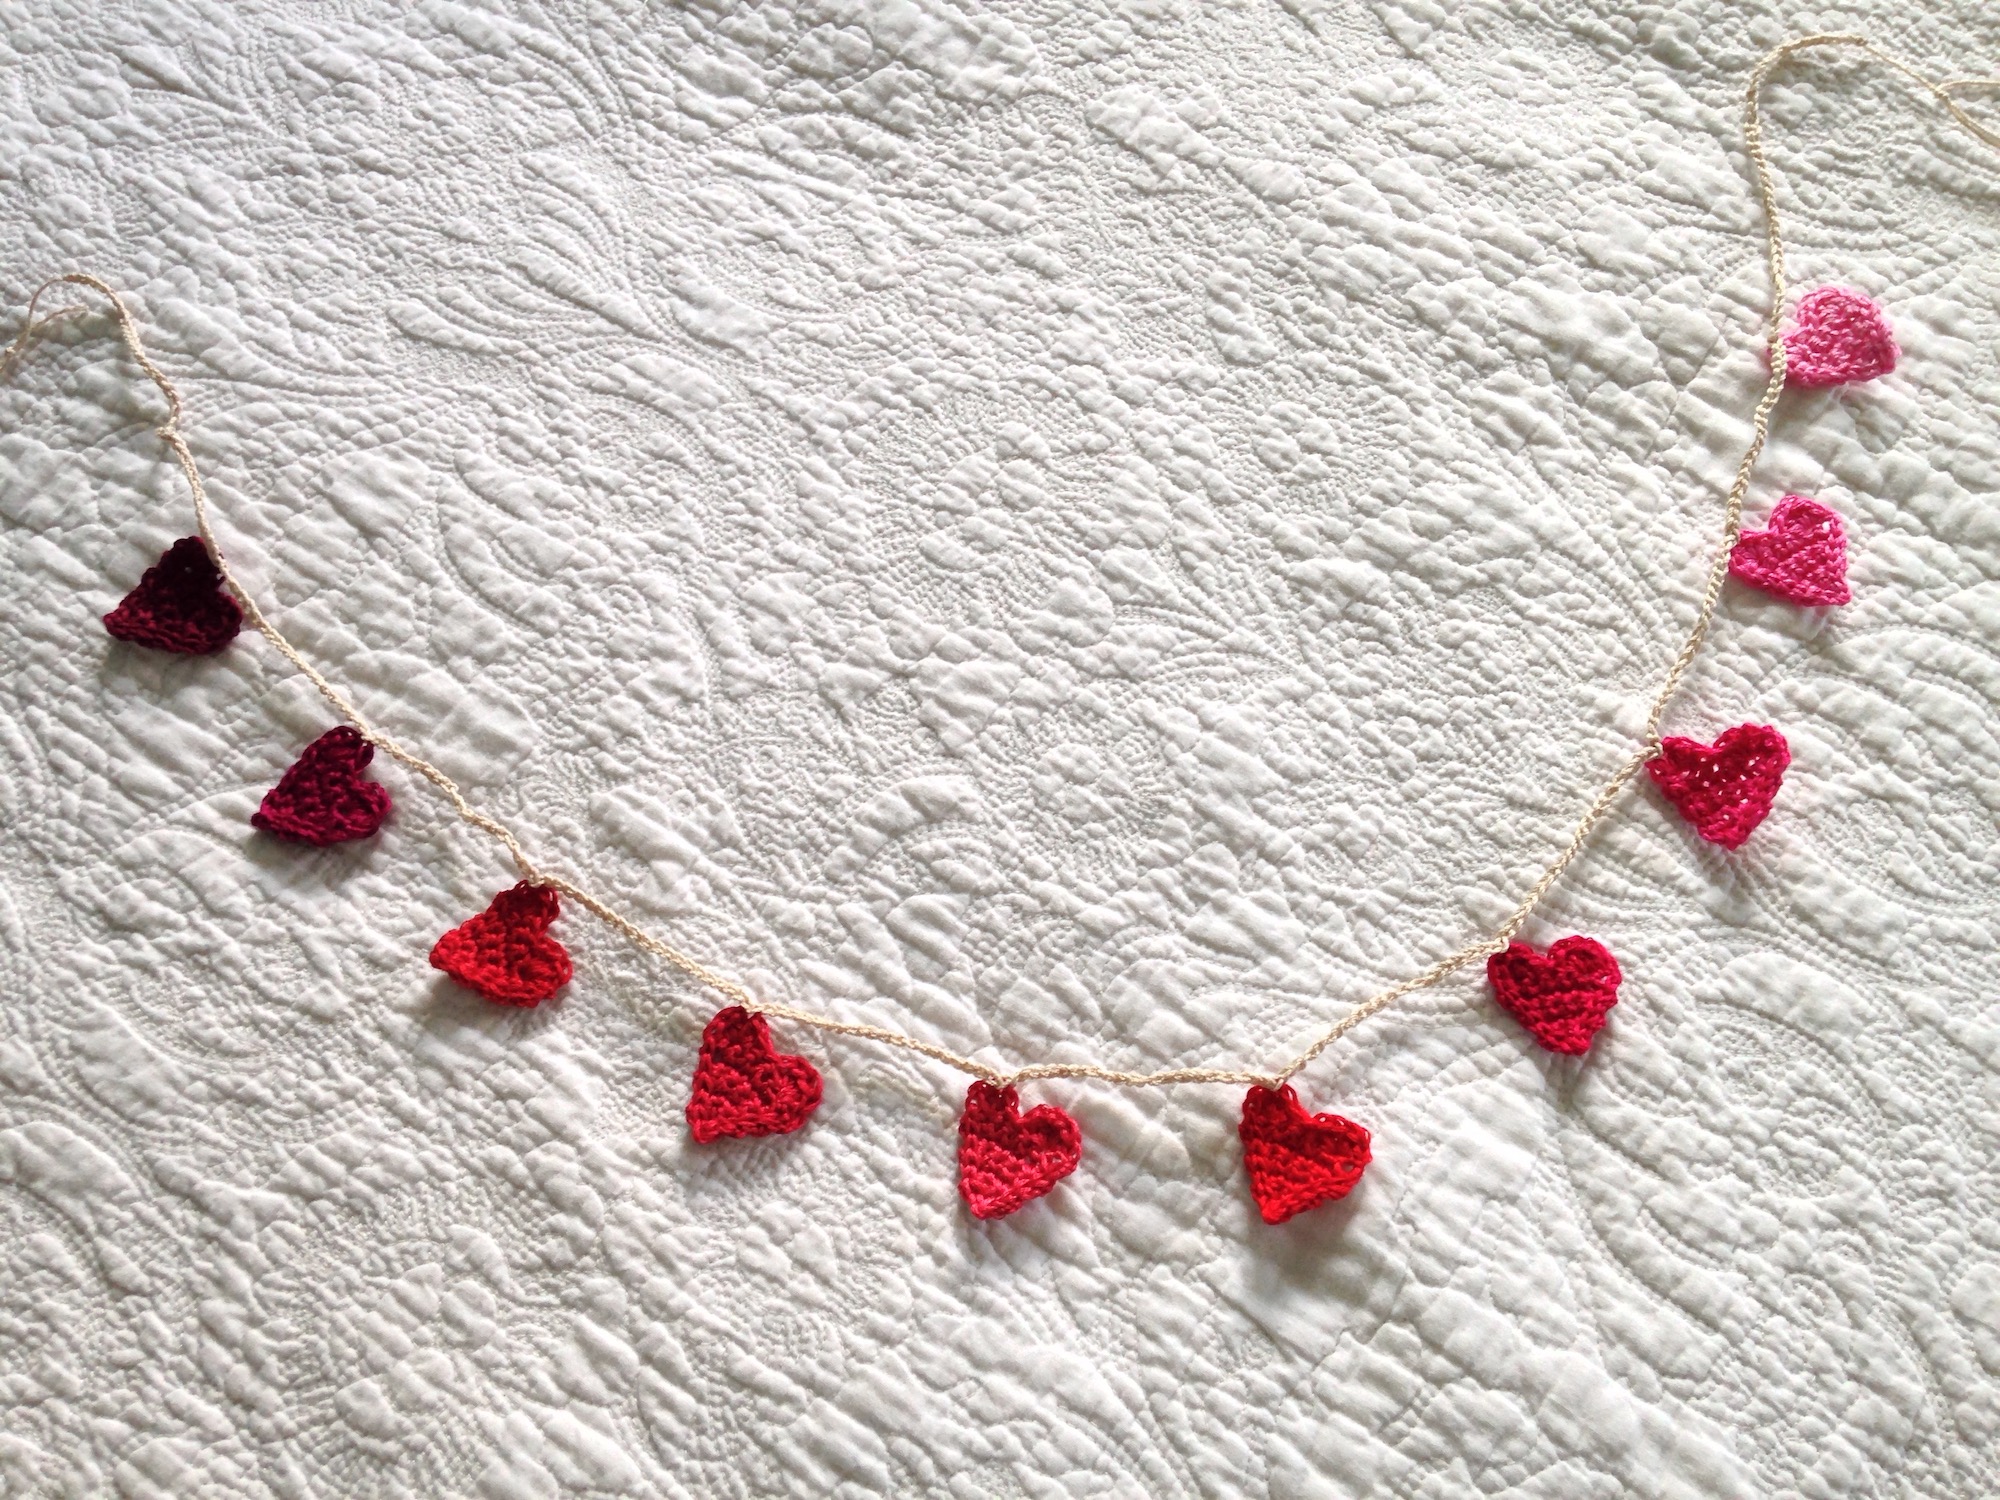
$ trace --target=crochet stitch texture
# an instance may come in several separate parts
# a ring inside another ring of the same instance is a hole
[[[1073,1118],[1046,1103],[1021,1113],[1015,1087],[997,1087],[980,1079],[969,1087],[959,1125],[960,1192],[974,1216],[984,1219],[1002,1218],[1047,1192],[1076,1169],[1081,1157],[1081,1132]]]
[[[1239,1124],[1239,1135],[1253,1197],[1266,1224],[1279,1224],[1319,1204],[1343,1198],[1357,1185],[1371,1159],[1371,1134],[1356,1122],[1331,1113],[1308,1113],[1289,1084],[1276,1089],[1253,1085],[1244,1098]]]
[[[1771,726],[1745,724],[1725,731],[1712,746],[1686,737],[1665,736],[1660,755],[1647,763],[1647,773],[1701,837],[1730,849],[1738,848],[1768,815],[1791,758],[1785,736]]]
[[[1498,1005],[1517,1020],[1542,1047],[1561,1054],[1580,1055],[1586,1052],[1615,1003],[1622,974],[1615,958],[1603,944],[1582,935],[1558,939],[1544,954],[1518,939],[1488,960],[1487,973]]]
[[[1774,509],[1766,529],[1742,532],[1730,555],[1729,573],[1750,585],[1792,603],[1815,606],[1845,605],[1851,597],[1846,577],[1847,557],[1843,525],[1837,513],[1809,497],[1788,493]]]
[[[154,649],[182,654],[203,655],[219,652],[241,631],[242,609],[225,590],[222,577],[201,537],[192,535],[174,542],[155,565],[145,571],[140,581],[102,621],[113,638]]]
[[[1872,299],[1846,288],[1828,285],[1804,294],[1795,306],[1792,330],[1784,337],[1787,383],[1804,388],[1821,388],[1868,380],[1893,371],[1900,354],[1886,317]]]
[[[486,910],[440,937],[430,952],[430,963],[470,989],[498,1003],[530,1008],[553,996],[573,977],[569,953],[546,932],[560,914],[560,902],[555,890],[524,881],[495,896]]]
[[[391,810],[392,800],[387,788],[361,775],[374,756],[374,746],[352,727],[338,726],[313,741],[265,795],[250,821],[255,827],[282,839],[319,846],[369,837],[378,831]]]
[[[704,1144],[726,1137],[754,1137],[789,1133],[801,1128],[823,1099],[823,1078],[809,1060],[775,1051],[765,1019],[739,1005],[718,1010],[704,1031],[686,1116],[693,1139]]]

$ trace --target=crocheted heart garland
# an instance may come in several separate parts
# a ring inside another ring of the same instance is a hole
[[[695,1141],[706,1144],[725,1137],[754,1137],[789,1133],[801,1128],[822,1101],[823,1081],[817,1069],[804,1058],[776,1052],[765,1019],[739,1005],[718,1011],[704,1031],[686,1117]]]
[[[1730,849],[1738,848],[1769,813],[1791,757],[1785,737],[1771,726],[1746,724],[1726,730],[1712,746],[1685,737],[1667,736],[1661,742],[1661,752],[1645,766],[1654,782],[1702,838]]]
[[[1559,939],[1542,954],[1520,940],[1488,958],[1487,973],[1498,1004],[1518,1021],[1543,1048],[1566,1055],[1584,1054],[1615,1004],[1622,975],[1614,956],[1600,943],[1583,935]]]
[[[1806,388],[1819,388],[1864,381],[1893,371],[1900,355],[1886,316],[1871,299],[1847,288],[1828,286],[1806,293],[1796,304],[1792,330],[1784,336],[1786,383]]]
[[[1848,603],[1851,597],[1846,578],[1847,559],[1844,531],[1838,514],[1809,497],[1788,493],[1773,510],[1767,529],[1743,532],[1731,551],[1728,570],[1732,576],[1786,601],[1803,605],[1830,606]]]
[[[102,617],[105,628],[114,638],[158,650],[197,655],[218,653],[241,631],[242,608],[226,591],[221,575],[201,537],[193,536],[175,541],[114,610]]]
[[[1021,1113],[1015,1088],[983,1081],[994,1076],[1086,1078],[1125,1088],[1251,1083],[1239,1124],[1248,1177],[1262,1216],[1273,1224],[1350,1192],[1370,1162],[1370,1133],[1338,1115],[1307,1113],[1289,1085],[1265,1086],[1261,1079],[1294,1076],[1368,1016],[1485,958],[1498,1002],[1549,1049],[1574,1054],[1592,1045],[1621,983],[1617,961],[1591,938],[1567,937],[1542,954],[1517,941],[1496,955],[1491,939],[1478,936],[1418,974],[1352,1007],[1274,1073],[1243,1067],[1169,1067],[1145,1073],[1073,1058],[1004,1075],[929,1038],[786,1006],[791,1022],[914,1052],[974,1077],[959,1123],[960,1190],[974,1215],[988,1219],[1017,1211],[1077,1168],[1082,1135],[1072,1118],[1048,1104]],[[444,770],[363,724],[351,699],[308,662],[267,617],[252,610],[261,633],[354,728],[316,740],[263,800],[257,826],[311,843],[366,835],[387,811],[387,793],[359,776],[377,743],[446,795],[457,816],[500,841],[526,880],[495,897],[487,910],[437,939],[430,962],[463,984],[503,1004],[534,1005],[554,994],[572,977],[568,953],[547,932],[561,911],[555,883],[635,944],[717,992],[749,1002],[744,987],[579,887],[539,873],[522,837],[468,800]],[[1511,936],[1575,859],[1640,765],[1702,837],[1736,849],[1768,814],[1791,758],[1785,738],[1770,726],[1739,724],[1708,745],[1680,737],[1653,740],[1716,618],[1722,592],[1710,587],[1649,708],[1646,731],[1503,930]],[[199,536],[177,541],[103,622],[115,638],[188,654],[218,651],[239,632],[248,599],[219,549],[194,455],[180,428],[184,401],[145,348],[130,310],[112,287],[85,272],[66,272],[43,283],[0,362],[10,370],[46,323],[34,315],[42,295],[58,283],[87,286],[110,300],[122,341],[167,402],[167,422],[156,429],[185,475]],[[740,1003],[714,1015],[706,1029],[687,1113],[696,1140],[797,1130],[820,1101],[821,1077],[808,1061],[775,1052],[763,1017]],[[1846,601],[1845,539],[1837,516],[1803,496],[1785,496],[1765,531],[1739,532],[1744,502],[1779,393],[1774,367],[1724,510],[1733,550],[1711,564],[1779,597],[1815,605]],[[1899,354],[1887,318],[1863,295],[1826,286],[1799,298],[1783,342],[1783,379],[1805,388],[1867,380],[1894,370]],[[1744,145],[1769,202],[1769,167],[1756,126],[1758,90],[1776,64],[1807,47],[1859,45],[1928,83],[1857,36],[1803,36],[1768,51],[1750,75]],[[1783,241],[1775,211],[1765,217],[1774,311],[1786,303]],[[1979,127],[1952,105],[1953,118],[1978,135]],[[1931,93],[1949,105],[1946,85],[1930,83]]]
[[[1076,1169],[1081,1159],[1081,1133],[1075,1121],[1060,1109],[1044,1103],[1021,1114],[1015,1087],[997,1087],[980,1079],[969,1087],[960,1120],[958,1156],[961,1194],[973,1214],[982,1220],[1004,1217],[1044,1194]]]
[[[486,910],[440,937],[430,952],[430,964],[466,987],[497,1003],[530,1008],[555,995],[573,976],[569,953],[546,932],[560,914],[560,902],[554,889],[524,881],[496,895]]]
[[[352,727],[338,726],[313,741],[265,795],[250,821],[255,827],[283,839],[318,846],[365,838],[377,832],[392,809],[388,789],[360,775],[373,758],[374,746]]]
[[[1253,1197],[1266,1224],[1279,1224],[1317,1205],[1345,1197],[1360,1180],[1371,1159],[1371,1134],[1357,1123],[1332,1113],[1307,1113],[1289,1084],[1275,1089],[1254,1085],[1244,1097],[1238,1133]]]

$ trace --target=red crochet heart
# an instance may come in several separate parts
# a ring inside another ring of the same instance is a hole
[[[1615,958],[1601,943],[1582,935],[1559,939],[1543,954],[1519,940],[1488,959],[1487,972],[1498,1004],[1518,1021],[1545,1049],[1568,1055],[1583,1055],[1614,1004],[1622,976]]]
[[[185,654],[211,654],[219,651],[240,632],[242,609],[224,588],[221,575],[200,536],[178,539],[113,610],[102,619],[112,637],[150,648]]]
[[[551,888],[524,881],[497,895],[486,910],[443,935],[430,952],[430,963],[461,984],[498,1003],[531,1008],[554,995],[572,976],[572,964],[564,947],[545,934],[561,912],[557,893]]]
[[[1775,508],[1765,530],[1743,532],[1731,552],[1728,570],[1733,576],[1786,601],[1808,605],[1838,605],[1848,603],[1851,597],[1846,578],[1847,557],[1843,526],[1837,513],[1806,496],[1786,495]]]
[[[959,1124],[960,1191],[974,1216],[983,1219],[1003,1218],[1049,1190],[1079,1166],[1082,1134],[1073,1118],[1047,1103],[1020,1114],[1015,1087],[998,1088],[982,1080],[970,1085]]]
[[[319,846],[368,837],[377,832],[392,808],[388,789],[362,777],[362,772],[371,761],[375,748],[355,728],[340,725],[314,740],[265,795],[250,821],[255,827],[284,839]]]
[[[1747,724],[1730,728],[1711,746],[1684,737],[1664,737],[1660,754],[1646,763],[1648,774],[1703,839],[1737,849],[1769,813],[1791,757],[1785,737],[1770,726]]]
[[[1252,1193],[1265,1223],[1278,1224],[1322,1203],[1343,1198],[1356,1186],[1370,1161],[1370,1133],[1358,1123],[1330,1113],[1309,1114],[1288,1084],[1275,1088],[1252,1086],[1244,1098],[1239,1132]]]
[[[822,1076],[807,1059],[775,1052],[765,1018],[737,1005],[720,1010],[705,1027],[686,1115],[693,1138],[704,1145],[724,1137],[753,1137],[789,1133],[800,1128],[823,1100]]]
[[[1868,380],[1894,370],[1899,352],[1886,317],[1873,301],[1852,289],[1821,287],[1801,297],[1796,305],[1792,331],[1784,335],[1787,383],[1810,389]]]

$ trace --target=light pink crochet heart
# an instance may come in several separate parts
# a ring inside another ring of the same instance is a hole
[[[1846,288],[1830,286],[1816,289],[1800,298],[1794,311],[1793,330],[1784,336],[1787,383],[1805,388],[1819,388],[1868,380],[1894,370],[1899,352],[1885,314],[1870,298]]]
[[[1846,579],[1846,546],[1841,520],[1834,511],[1803,495],[1786,495],[1774,510],[1766,530],[1742,532],[1730,555],[1728,573],[1755,587],[1790,602],[1808,605],[1841,605],[1852,598]]]

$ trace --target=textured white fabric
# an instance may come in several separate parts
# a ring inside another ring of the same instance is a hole
[[[1130,1067],[1274,1062],[1355,1002],[1498,921],[1629,746],[1690,613],[1760,377],[1761,239],[1737,139],[1742,76],[1784,34],[1852,23],[1941,69],[2000,62],[1990,7],[1408,0],[1193,4],[198,4],[14,0],[0,14],[0,257],[10,331],[36,279],[80,267],[128,288],[190,407],[230,555],[305,651],[562,868],[763,993],[1019,1061],[1086,1056]],[[500,1013],[426,968],[429,942],[513,878],[495,849],[390,766],[398,815],[376,843],[317,854],[253,836],[248,813],[328,713],[257,639],[197,662],[114,646],[95,621],[190,519],[145,389],[97,313],[70,322],[0,393],[0,953],[0,1493],[12,1496],[1985,1496],[2000,1490],[2000,1008],[1993,997],[2000,817],[2000,166],[1907,85],[1855,61],[1788,69],[1770,109],[1798,276],[1879,296],[1907,356],[1885,381],[1785,400],[1749,518],[1798,489],[1846,517],[1856,602],[1823,615],[1732,588],[1670,733],[1775,722],[1797,757],[1774,816],[1736,856],[1698,843],[1647,786],[1634,786],[1530,935],[1595,934],[1629,976],[1609,1028],[1580,1065],[1539,1055],[1468,975],[1370,1022],[1300,1080],[1303,1096],[1371,1127],[1378,1158],[1353,1199],[1270,1230],[1250,1210],[1233,1131],[1239,1091],[1033,1086],[1083,1123],[1085,1164],[1048,1199],[998,1225],[970,1221],[953,1192],[953,1123],[964,1079],[876,1048],[786,1032],[827,1074],[827,1104],[801,1137],[695,1149],[679,1117],[708,997],[572,913],[573,988],[540,1013]]]

